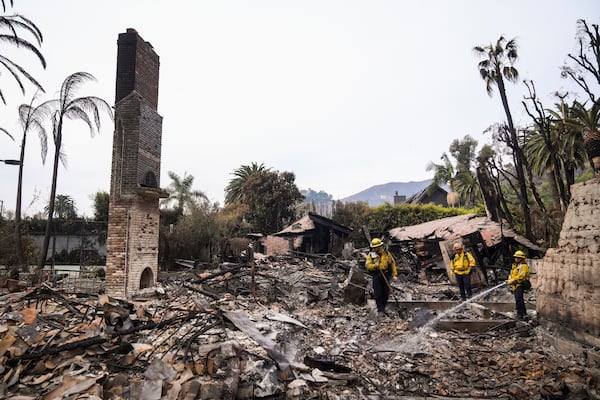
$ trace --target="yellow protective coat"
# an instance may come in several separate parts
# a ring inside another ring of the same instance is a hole
[[[472,268],[474,268],[476,264],[474,257],[468,252],[463,252],[455,254],[455,255],[451,263],[450,268],[453,273],[457,275],[465,275],[470,273]]]
[[[530,274],[530,271],[526,260],[523,260],[517,263],[513,263],[509,276],[509,280],[511,279],[515,281],[510,285],[513,292],[521,285],[522,285],[525,280],[529,278]]]
[[[394,256],[388,251],[383,250],[375,259],[371,257],[370,252],[368,255],[365,264],[365,268],[369,271],[376,271],[378,268],[385,272],[390,268],[393,277],[397,277],[397,271]]]

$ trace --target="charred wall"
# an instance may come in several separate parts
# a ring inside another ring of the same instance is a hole
[[[567,327],[576,339],[595,345],[599,345],[600,327],[600,184],[597,178],[572,186],[572,197],[565,217],[557,247],[548,250],[544,258],[538,263],[536,280],[537,312],[540,318],[559,327]]]

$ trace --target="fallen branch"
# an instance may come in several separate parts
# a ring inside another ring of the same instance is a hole
[[[72,305],[70,301],[61,294],[51,288],[45,284],[43,284],[32,292],[28,293],[27,295],[23,296],[23,300],[29,300],[36,299],[36,300],[52,298],[58,303],[63,305],[70,311],[78,315],[83,315],[83,313]]]
[[[204,288],[200,287],[196,287],[191,284],[184,284],[184,288],[185,287],[190,290],[200,293],[215,300],[220,300],[222,297],[222,295],[216,292],[210,291]]]
[[[224,275],[228,273],[232,273],[241,269],[245,265],[238,265],[229,269],[224,269],[220,271],[216,272],[213,273],[206,276],[200,276],[195,280],[191,283],[196,283],[194,284],[200,283],[213,278]]]

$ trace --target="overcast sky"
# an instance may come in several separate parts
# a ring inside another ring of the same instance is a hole
[[[81,95],[94,94],[114,105],[117,35],[132,27],[153,46],[161,60],[158,111],[163,118],[161,188],[170,184],[167,171],[195,176],[194,189],[203,191],[211,200],[223,204],[224,190],[236,168],[256,162],[281,172],[294,172],[298,188],[327,192],[338,200],[378,184],[426,180],[433,176],[426,165],[438,161],[454,139],[470,135],[483,144],[491,139],[482,132],[492,124],[505,120],[499,96],[488,97],[477,69],[478,58],[472,52],[473,46],[494,43],[500,35],[518,40],[520,57],[516,65],[522,79],[533,80],[542,99],[550,107],[554,103],[553,92],[574,89],[559,73],[568,53],[575,50],[576,19],[599,23],[598,0],[435,0],[423,1],[375,0],[168,1],[128,0],[16,0],[12,11],[26,16],[40,28],[45,38],[41,48],[49,66],[44,71],[33,57],[24,52],[12,55],[7,44],[0,43],[0,54],[9,54],[43,84],[47,99],[55,96],[66,76],[84,70],[99,80],[86,85]],[[113,124],[105,117],[101,133],[92,139],[82,122],[66,123],[63,146],[68,162],[67,169],[60,165],[57,193],[72,196],[81,215],[93,216],[91,196],[98,191],[109,191]],[[49,198],[53,152],[51,145],[45,166],[41,163],[39,138],[31,136],[26,147],[23,200],[24,213],[29,216],[43,209]],[[20,103],[29,103],[34,92],[32,85],[23,97],[3,68],[0,72],[0,85],[9,103],[0,107],[0,125],[15,134],[15,142],[0,133],[0,159],[18,159],[20,136],[16,110]],[[5,211],[14,210],[18,167],[0,164],[0,197]],[[521,84],[508,86],[515,122],[520,125],[529,123],[520,106],[526,88]]]

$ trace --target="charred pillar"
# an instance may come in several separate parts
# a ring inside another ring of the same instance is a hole
[[[118,36],[115,111],[115,128],[113,140],[106,269],[106,290],[109,295],[127,299],[134,291],[155,285],[158,268],[159,209],[159,199],[168,195],[160,187],[160,170],[162,118],[157,112],[159,67],[159,58],[149,43],[144,41],[133,28]]]

